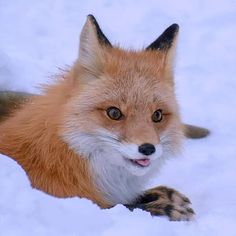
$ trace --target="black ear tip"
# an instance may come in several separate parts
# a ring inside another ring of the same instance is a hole
[[[92,14],[88,14],[87,17],[90,18],[95,18]]]
[[[167,50],[171,47],[176,36],[179,30],[179,25],[175,23],[171,25],[155,40],[155,41],[146,48],[146,50]]]
[[[95,17],[93,16],[95,15],[89,14],[87,15],[87,19],[91,20],[93,22],[97,22]]]
[[[102,44],[106,45],[107,46],[112,47],[112,45],[105,35],[104,34],[101,29],[96,19],[92,14],[88,14],[87,16],[87,20],[88,20],[92,23],[96,30],[97,35],[99,43]]]
[[[167,32],[167,30],[173,32],[174,33],[178,33],[179,31],[179,25],[175,23],[173,24],[166,29]]]
[[[172,27],[174,29],[179,30],[179,25],[176,23],[173,24],[169,27]]]
[[[173,38],[174,38],[174,37],[179,31],[179,25],[175,23],[171,25],[163,32],[162,36],[163,35],[166,35],[166,37]]]

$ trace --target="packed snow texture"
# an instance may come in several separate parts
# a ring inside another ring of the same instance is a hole
[[[0,236],[48,235],[53,236],[70,236],[74,235],[85,236],[123,236],[127,235],[144,236],[160,235],[171,236],[175,235],[230,236],[236,235],[236,108],[236,64],[236,0],[197,1],[192,0],[170,1],[171,0],[159,1],[90,0],[86,1],[48,0],[37,1],[27,0],[0,0],[0,89],[38,92],[37,84],[48,82],[51,76],[72,63],[77,58],[79,34],[88,13],[95,14],[103,30],[111,41],[127,48],[140,48],[149,44],[170,24],[177,23],[181,26],[175,72],[176,90],[183,120],[189,123],[201,125],[210,129],[212,133],[207,139],[185,141],[183,154],[167,162],[163,169],[148,186],[165,185],[170,186],[184,193],[191,199],[196,215],[194,222],[170,222],[164,217],[151,217],[148,213],[138,210],[132,212],[120,205],[108,210],[102,210],[88,200],[76,198],[70,199],[58,199],[31,188],[25,172],[12,160],[0,154]]]

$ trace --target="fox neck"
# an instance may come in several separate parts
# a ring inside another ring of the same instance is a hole
[[[111,164],[104,163],[104,165],[100,162],[93,160],[89,163],[91,163],[91,168],[93,172],[94,178],[94,182],[103,193],[104,199],[112,205],[121,204],[131,204],[142,194],[144,186],[146,182],[147,178],[143,178],[143,179],[139,176],[135,176],[131,174],[123,167],[116,166]]]
[[[133,174],[124,167],[122,166],[115,165],[109,162],[107,157],[112,158],[116,158],[115,155],[117,154],[111,152],[109,153],[103,152],[99,152],[93,153],[90,157],[90,163],[91,173],[93,173],[94,182],[99,189],[103,192],[104,199],[112,205],[121,204],[131,204],[141,196],[144,191],[147,184],[150,179],[155,173],[158,169],[153,170],[142,176],[138,176]]]

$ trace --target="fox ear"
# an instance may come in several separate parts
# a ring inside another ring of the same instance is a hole
[[[102,45],[109,46],[107,47],[112,47],[112,45],[108,39],[104,34],[101,29],[97,21],[93,15],[91,14],[90,13],[87,17],[92,23],[94,26],[96,31],[98,42]]]
[[[101,65],[102,57],[102,48],[103,46],[112,47],[112,46],[110,42],[103,33],[98,24],[94,16],[92,15],[88,15],[87,18],[85,25],[83,27],[82,31],[80,35],[79,57],[78,59],[82,66],[92,72],[97,72]]]
[[[173,24],[167,28],[159,37],[146,48],[146,50],[166,50],[166,51],[172,47],[173,43],[174,43],[179,30],[179,28],[178,24]]]
[[[176,49],[176,45],[177,37],[179,31],[179,27],[178,24],[173,24],[167,28],[157,39],[146,48],[146,50],[157,50],[164,53],[165,57],[164,64],[164,70],[167,77],[172,77],[173,63]]]

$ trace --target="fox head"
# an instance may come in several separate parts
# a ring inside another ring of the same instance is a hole
[[[85,158],[89,159],[95,168],[105,169],[109,166],[113,166],[119,169],[123,169],[131,175],[136,176],[143,176],[158,168],[163,159],[179,150],[182,134],[182,129],[178,106],[176,101],[173,78],[173,65],[178,29],[178,25],[174,24],[165,30],[162,35],[145,49],[138,51],[126,50],[113,46],[103,33],[94,17],[89,15],[81,33],[78,59],[73,68],[73,89],[71,97],[66,107],[62,132],[63,138],[76,153]]]

